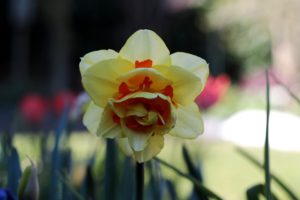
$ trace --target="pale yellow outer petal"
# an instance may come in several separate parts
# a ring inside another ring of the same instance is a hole
[[[79,63],[80,71],[81,75],[85,74],[84,73],[89,67],[98,62],[105,60],[116,58],[118,57],[118,53],[116,51],[109,49],[107,50],[101,50],[95,51],[88,53],[81,58],[81,62]]]
[[[170,53],[167,47],[161,38],[154,32],[150,30],[139,30],[129,37],[125,44],[120,51],[119,54],[122,58],[127,59],[133,62],[138,61],[143,61],[149,59],[153,60],[153,65],[170,65],[171,60],[170,57]]]
[[[201,79],[197,76],[191,72],[181,67],[175,66],[171,65],[173,66],[168,67],[160,66],[155,66],[153,67],[163,74],[170,80],[172,81],[173,92],[174,96],[173,101],[176,103],[183,105],[187,105],[193,102],[194,102],[195,98],[200,94],[202,87]]]
[[[170,135],[171,135],[183,138],[192,139],[196,138],[198,136],[203,133],[204,127],[201,115],[199,110],[196,104],[194,103],[191,104],[187,106],[181,106],[179,105],[177,109],[177,119],[176,124],[173,130],[171,130]]]
[[[123,119],[121,119],[121,126],[124,134],[128,139],[129,144],[133,150],[134,151],[141,151],[145,149],[149,142],[149,138],[150,138],[153,132],[153,129],[148,129],[147,132],[145,131],[141,133],[140,133],[128,128],[125,123]]]
[[[97,131],[97,135],[102,136],[106,138],[112,138],[121,137],[123,136],[123,132],[121,126],[113,121],[113,112],[109,106],[105,106],[107,107],[104,109],[100,123],[100,125]]]
[[[128,61],[120,59],[111,59],[109,60],[105,60],[97,63],[89,67],[84,73],[82,78],[82,82],[85,89],[89,95],[96,104],[101,107],[105,107],[107,103],[108,99],[114,97],[118,92],[118,88],[120,83],[117,80],[118,77],[132,69],[133,69],[133,64]]]
[[[133,155],[133,151],[129,144],[128,139],[129,138],[117,138],[117,143],[121,150],[128,156],[129,156]]]
[[[96,105],[95,104],[93,101],[91,101],[88,106],[86,111],[83,117],[83,124],[87,127],[88,131],[94,134],[96,134],[99,126],[100,124],[101,119],[103,111],[103,108],[100,107]]]
[[[142,151],[136,152],[134,152],[134,156],[136,160],[136,161],[140,163],[145,162],[151,159],[159,153],[162,149],[164,145],[164,139],[162,135],[156,134],[150,137],[152,138],[149,139],[149,143],[146,148]]]
[[[197,56],[190,54],[182,52],[176,52],[171,55],[172,65],[178,66],[190,71],[191,72],[199,77],[201,81],[202,87],[201,91],[203,89],[207,79],[209,72],[208,63],[203,59]]]
[[[133,151],[129,144],[129,143],[127,138],[123,138],[117,139],[118,144],[121,150],[128,156],[134,156],[135,160],[140,163],[145,162],[151,159],[157,155],[162,149],[164,145],[164,139],[162,135],[154,134],[156,135],[154,135],[150,137],[148,145],[146,147],[143,151]]]

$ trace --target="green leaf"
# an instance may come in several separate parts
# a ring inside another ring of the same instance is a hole
[[[38,200],[39,198],[39,185],[37,173],[37,170],[34,164],[30,158],[31,165],[26,167],[26,168],[24,171],[18,190],[18,196],[20,200],[24,200],[28,199],[33,200]]]
[[[158,165],[158,163],[152,160],[151,161],[146,163],[149,173],[149,182],[148,186],[147,195],[150,199],[161,200],[162,198],[162,189],[163,191],[162,179],[159,175],[160,171],[157,165]]]
[[[94,163],[94,157],[92,157],[86,169],[86,174],[81,186],[80,191],[81,195],[82,193],[85,199],[96,199],[95,194],[95,187],[96,183],[93,176],[92,171],[92,166]]]
[[[135,190],[134,185],[135,181],[134,177],[134,166],[133,161],[131,157],[126,156],[123,162],[122,168],[122,175],[120,180],[119,189],[118,199],[126,200],[130,200],[134,199],[134,192]]]
[[[7,188],[11,190],[14,194],[16,194],[18,190],[18,186],[21,175],[21,169],[19,160],[19,156],[17,150],[13,147],[11,147],[11,151],[9,156],[8,159],[7,167],[8,173],[8,181]]]
[[[67,104],[64,108],[64,110],[59,119],[58,122],[55,133],[55,141],[54,146],[52,152],[50,174],[50,184],[49,188],[48,195],[49,200],[56,200],[60,199],[62,195],[61,190],[61,184],[59,180],[59,172],[61,168],[62,164],[63,157],[62,156],[60,146],[62,139],[62,137],[65,132],[67,128],[68,122],[68,116],[70,108]]]
[[[24,171],[22,176],[18,190],[18,198],[20,199],[24,199],[22,198],[27,184],[29,180],[29,178],[31,174],[31,167],[29,166],[27,166]]]
[[[188,174],[185,173],[181,171],[172,165],[157,157],[154,158],[154,159],[163,165],[171,169],[179,175],[185,178],[186,178],[192,182],[197,188],[198,189],[209,197],[219,200],[222,200],[222,198],[218,195],[210,190],[204,186],[203,186],[201,182]]]
[[[262,184],[258,184],[256,185],[255,185],[251,187],[246,191],[247,199],[248,200],[257,200],[261,199],[259,197],[260,195],[265,196],[265,186]],[[273,194],[271,194],[272,199],[277,200],[279,199]]]
[[[200,182],[202,183],[203,182],[202,177],[200,172],[195,165],[194,165],[190,155],[186,147],[184,145],[182,148],[183,157],[189,172],[190,176],[194,177],[196,179]],[[197,199],[207,200],[208,199],[207,195],[200,190],[194,185],[193,194],[191,194],[197,196]]]
[[[295,194],[295,193],[290,190],[288,186],[275,175],[271,173],[269,174],[272,176],[272,180],[278,184],[286,193],[292,200],[299,200],[299,199]],[[240,148],[236,148],[237,152],[242,155],[242,156],[248,160],[253,164],[258,167],[262,169],[264,169],[263,163],[262,165],[257,159],[256,159],[248,153],[242,149]]]
[[[176,191],[176,189],[173,183],[171,182],[173,181],[167,180],[166,181],[166,185],[169,196],[169,199],[172,200],[177,200],[178,198]]]
[[[67,175],[65,173],[61,173],[59,177],[64,186],[66,186],[70,192],[74,195],[75,199],[80,200],[85,200],[77,190],[75,189]]]

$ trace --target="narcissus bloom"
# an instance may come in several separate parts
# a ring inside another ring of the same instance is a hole
[[[127,153],[133,155],[138,162],[144,162],[149,160],[160,152],[163,147],[165,134],[191,139],[196,137],[203,132],[203,124],[200,113],[197,106],[194,102],[195,98],[199,95],[205,84],[209,71],[207,62],[199,57],[187,53],[179,52],[171,54],[161,38],[155,32],[148,30],[139,30],[130,37],[122,48],[119,53],[113,50],[101,50],[88,53],[81,59],[80,68],[83,86],[91,98],[91,102],[83,118],[83,122],[90,132],[106,138],[117,138],[118,143],[123,150]]]

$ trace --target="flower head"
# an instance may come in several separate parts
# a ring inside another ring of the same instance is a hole
[[[47,101],[41,96],[37,94],[29,94],[25,96],[24,96],[20,102],[20,109],[22,114],[26,120],[27,121],[31,123],[35,123],[37,124],[41,122],[44,118],[46,114],[48,108]]]
[[[200,106],[200,108],[207,109],[211,107],[221,100],[222,98],[226,93],[230,86],[230,79],[227,75],[223,74],[216,77],[209,76],[205,87],[202,93],[197,97],[195,101],[198,106]]]
[[[122,48],[119,53],[113,50],[101,50],[88,53],[81,59],[80,66],[80,70],[82,77],[82,84],[92,100],[85,114],[83,122],[90,132],[108,138],[116,138],[121,148],[126,152],[133,155],[138,162],[143,162],[149,160],[160,152],[164,144],[164,135],[167,134],[184,138],[195,138],[204,131],[200,113],[194,101],[204,87],[208,74],[208,65],[205,60],[193,55],[181,52],[171,54],[161,38],[155,32],[148,30],[139,30],[130,37]]]

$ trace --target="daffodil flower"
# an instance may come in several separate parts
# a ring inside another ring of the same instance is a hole
[[[121,148],[126,153],[134,156],[137,162],[141,163],[151,159],[160,152],[164,145],[164,135],[167,134],[183,138],[193,139],[203,132],[203,124],[200,113],[197,106],[194,102],[195,98],[199,95],[205,84],[209,71],[207,62],[199,57],[187,53],[179,52],[171,54],[162,39],[155,32],[148,30],[139,30],[130,37],[122,48],[119,53],[113,50],[104,50],[94,51],[87,54],[81,59],[80,66],[80,70],[82,78],[82,83],[91,100],[83,119],[83,122],[89,131],[105,138],[116,138]]]

